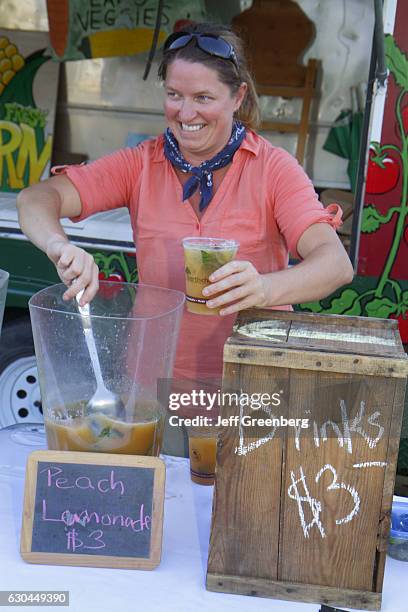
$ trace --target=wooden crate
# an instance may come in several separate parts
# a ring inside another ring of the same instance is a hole
[[[222,417],[228,419],[219,434],[216,481],[206,585],[209,590],[373,610],[380,609],[386,550],[408,365],[395,321],[369,318],[259,310],[254,309],[242,312],[224,350],[223,391],[240,394],[240,401],[223,402]],[[309,427],[263,427],[233,426],[233,416],[240,422],[243,417],[309,419]],[[280,405],[250,411],[247,395],[262,392],[275,396]]]

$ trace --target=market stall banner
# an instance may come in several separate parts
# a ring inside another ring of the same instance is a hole
[[[21,189],[48,177],[51,159],[56,100],[57,96],[59,66],[51,61],[51,57],[45,50],[50,45],[47,33],[0,29],[0,191],[17,192]]]
[[[159,0],[47,0],[50,35],[54,58],[61,61],[113,56],[132,55],[148,51],[152,44],[158,9]],[[206,13],[203,0],[168,0],[163,3],[158,42],[159,46],[171,32],[180,29],[191,21],[204,21]]]

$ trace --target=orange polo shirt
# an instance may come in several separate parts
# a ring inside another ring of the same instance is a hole
[[[341,211],[336,204],[325,210],[318,200],[311,182],[295,159],[284,150],[274,147],[263,138],[250,130],[236,153],[215,195],[199,221],[189,201],[182,202],[182,187],[172,165],[163,154],[163,136],[143,142],[136,148],[124,149],[86,165],[66,167],[64,171],[79,192],[82,204],[81,216],[71,220],[78,221],[92,214],[126,205],[129,209],[137,255],[140,282],[185,291],[185,282],[182,238],[189,236],[203,236],[236,239],[240,245],[236,258],[250,261],[261,274],[277,271],[287,267],[289,250],[296,257],[298,240],[306,229],[314,223],[324,222],[336,227],[340,224]],[[231,332],[235,317],[205,316],[189,313],[186,308],[183,315],[173,378],[218,378],[222,372],[223,345]],[[286,305],[278,308],[289,310],[292,306]]]

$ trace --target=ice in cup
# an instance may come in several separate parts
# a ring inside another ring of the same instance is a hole
[[[218,314],[221,308],[208,308],[206,304],[208,300],[213,299],[222,293],[210,296],[207,300],[203,295],[202,290],[210,284],[209,276],[216,270],[233,259],[237,252],[239,245],[237,241],[228,239],[197,237],[188,237],[183,240],[185,263],[186,285],[186,301],[187,309],[193,313],[207,315],[214,315]]]
[[[191,480],[197,484],[206,485],[213,485],[215,478],[216,455],[217,437],[217,428],[214,426],[206,427],[192,427],[188,428],[190,466]]]
[[[159,455],[162,441],[164,422],[164,411],[160,404],[153,400],[143,400],[138,402],[133,412],[127,411],[127,421],[120,420],[98,413],[86,413],[87,400],[70,405],[60,410],[49,410],[45,421],[48,449],[55,450],[93,452],[155,456]]]

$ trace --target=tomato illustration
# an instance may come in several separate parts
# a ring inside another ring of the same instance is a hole
[[[386,156],[380,149],[370,149],[370,153],[368,165],[366,188],[366,193],[371,194],[382,194],[391,191],[397,184],[399,178],[400,170],[398,162],[394,159]]]
[[[118,294],[120,290],[119,286],[115,287],[112,283],[112,285],[100,285],[99,291],[103,298],[109,299],[113,297]],[[124,282],[125,279],[123,277],[120,273],[111,273],[108,277],[102,270],[98,275],[98,279],[101,281],[106,281],[114,283],[115,282]]]

